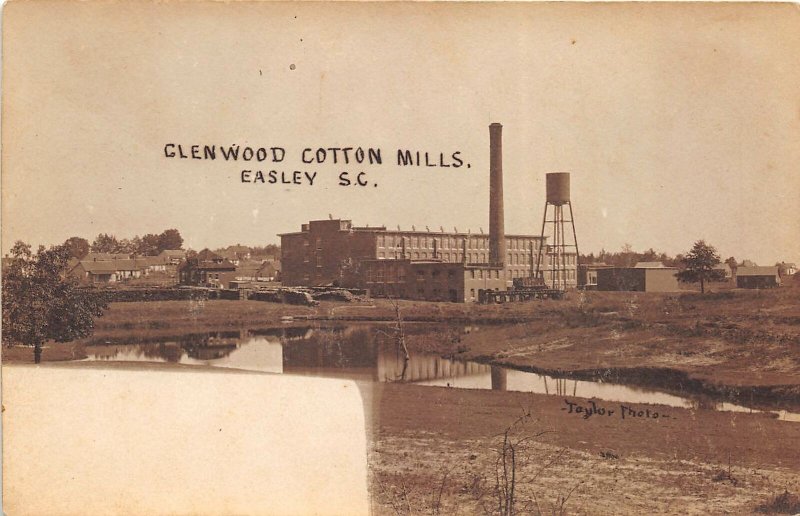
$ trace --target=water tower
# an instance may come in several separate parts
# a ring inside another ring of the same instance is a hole
[[[571,283],[577,285],[578,247],[570,198],[570,173],[546,173],[546,200],[541,231],[542,245],[540,245],[536,263],[536,277],[545,279],[545,270],[550,272],[550,286],[555,289],[566,290]],[[569,207],[569,218],[565,220],[564,206]],[[575,278],[569,278],[569,270],[574,270]],[[552,217],[548,220],[548,211]],[[544,245],[546,237],[549,243]],[[549,258],[549,263],[542,259]]]

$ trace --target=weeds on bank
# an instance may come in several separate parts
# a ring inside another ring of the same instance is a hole
[[[428,514],[435,516],[458,513],[464,495],[472,499],[467,504],[470,513],[481,512],[487,515],[510,516],[524,514],[561,516],[567,513],[569,501],[583,482],[577,482],[570,488],[556,494],[555,498],[542,496],[543,486],[538,482],[541,476],[551,471],[567,452],[566,447],[545,457],[536,457],[534,444],[543,436],[551,431],[532,429],[533,415],[528,409],[494,438],[489,450],[495,456],[488,466],[478,458],[480,454],[470,454],[464,463],[456,463],[441,469],[433,482],[409,488],[404,477],[397,478],[388,486],[376,477],[374,484],[381,500],[395,515]]]
[[[728,458],[728,464],[726,470],[718,469],[712,479],[712,480],[716,482],[730,482],[731,485],[735,487],[738,485],[739,481],[736,477],[733,476],[732,469],[731,460],[731,456],[729,453]]]
[[[526,427],[532,420],[532,413],[528,410],[498,435],[498,447],[493,449],[497,456],[494,465],[494,483],[492,503],[485,502],[482,507],[487,514],[505,516],[512,516],[518,514],[535,514],[539,516],[546,514],[559,515],[566,514],[567,503],[581,482],[577,483],[565,494],[559,493],[554,501],[548,504],[544,500],[540,500],[536,493],[537,489],[536,483],[541,474],[555,465],[567,451],[563,448],[547,461],[540,464],[535,473],[530,477],[526,472],[526,466],[532,463],[533,454],[530,447],[537,439],[550,432],[545,430],[529,432]]]
[[[785,490],[784,493],[774,496],[767,502],[759,505],[755,508],[755,512],[759,513],[774,514],[796,514],[800,513],[800,496],[796,495]]]

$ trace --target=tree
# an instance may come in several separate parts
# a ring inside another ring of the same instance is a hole
[[[135,254],[138,249],[138,242],[124,238],[119,240],[116,252],[124,254]]]
[[[95,253],[114,253],[118,252],[120,245],[116,237],[112,235],[104,233],[100,233],[95,239],[91,246],[91,251]]]
[[[17,241],[11,251],[11,259],[2,272],[2,313],[3,337],[6,342],[30,345],[34,347],[34,362],[40,363],[43,343],[47,340],[65,342],[90,335],[94,328],[94,318],[102,315],[108,303],[101,294],[77,288],[76,280],[66,275],[67,262],[70,258],[70,250],[64,245],[48,248],[40,247],[37,253],[33,254],[29,245]]]
[[[636,257],[631,245],[627,243],[625,243],[622,248],[620,256],[621,265],[625,267],[631,267],[634,265],[634,261]]]
[[[704,240],[699,240],[694,245],[690,251],[682,258],[681,262],[683,269],[676,274],[679,281],[687,283],[700,283],[701,293],[704,293],[704,286],[706,282],[713,281],[723,281],[725,278],[724,271],[713,268],[720,263],[720,258],[716,250],[713,246],[706,244]]]
[[[148,256],[154,256],[160,254],[160,239],[159,235],[153,234],[145,234],[141,239],[140,246],[137,252],[141,255]]]
[[[90,249],[89,241],[84,238],[78,237],[71,237],[65,241],[63,245],[66,247],[71,257],[80,260],[86,257]]]
[[[183,239],[177,229],[167,229],[159,235],[159,252],[165,250],[177,250],[182,249]]]
[[[125,251],[129,254],[134,255],[141,254],[140,250],[142,246],[142,238],[137,235],[130,239],[128,249]]]

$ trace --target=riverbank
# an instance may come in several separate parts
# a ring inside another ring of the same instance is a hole
[[[696,293],[666,294],[607,292],[571,292],[566,300],[485,305],[397,301],[403,322],[434,322],[433,331],[409,332],[406,341],[411,352],[433,353],[567,378],[611,381],[689,394],[706,394],[740,403],[797,410],[800,405],[800,289],[795,286],[763,291],[733,290],[703,295]],[[47,343],[43,355],[44,361],[73,360],[85,357],[83,347],[89,343],[155,339],[189,333],[236,330],[286,325],[281,320],[291,316],[295,325],[352,322],[396,322],[395,302],[378,299],[365,302],[347,303],[326,301],[315,307],[296,306],[254,301],[179,301],[136,303],[113,303],[105,315],[97,320],[95,334],[89,339],[66,344]],[[29,362],[33,356],[30,348],[4,348],[4,362]]]
[[[411,351],[435,353],[463,360],[470,360],[562,378],[595,380],[641,386],[682,394],[702,394],[735,402],[766,407],[800,409],[800,287],[765,291],[729,291],[711,294],[575,293],[565,302],[530,303],[532,317],[512,323],[472,327],[464,334],[445,339],[408,339]]]
[[[797,423],[778,421],[763,414],[741,414],[637,404],[628,408],[650,411],[650,417],[622,417],[618,403],[598,403],[609,415],[571,413],[566,401],[589,406],[587,399],[521,393],[437,388],[382,383],[373,394],[377,414],[370,463],[373,479],[373,502],[376,514],[474,514],[497,508],[495,468],[504,431],[526,412],[532,415],[510,432],[511,440],[529,439],[517,447],[516,490],[517,506],[521,513],[536,512],[537,504],[542,513],[597,514],[670,514],[751,513],[784,492],[800,494],[800,452]]]

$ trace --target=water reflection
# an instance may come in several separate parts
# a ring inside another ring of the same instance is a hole
[[[691,398],[624,385],[587,381],[558,379],[553,377],[472,362],[455,361],[424,354],[411,355],[407,362],[402,348],[390,334],[365,325],[323,328],[285,327],[260,330],[247,330],[185,335],[169,339],[131,344],[89,344],[86,348],[89,360],[164,362],[242,369],[265,372],[330,377],[344,377],[357,380],[380,382],[404,382],[427,386],[531,392],[550,395],[575,396],[627,403],[647,403],[695,409],[709,409],[743,412],[757,412],[749,408],[725,402]],[[781,420],[800,421],[800,414],[781,411],[776,413]],[[425,337],[425,330],[418,330],[416,334],[412,331],[408,338]]]

